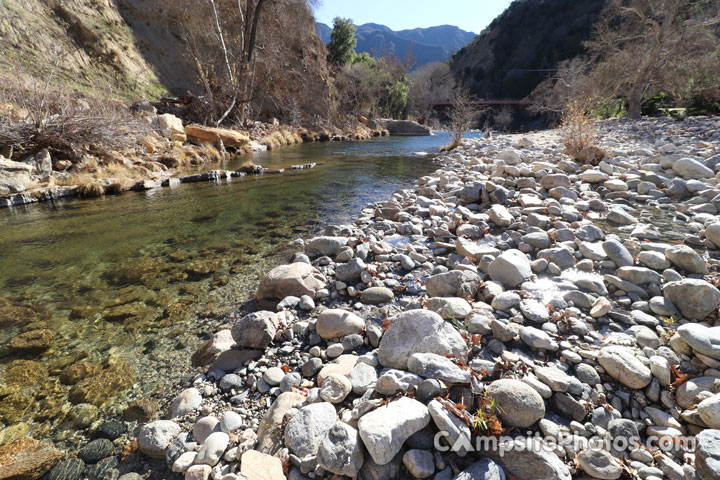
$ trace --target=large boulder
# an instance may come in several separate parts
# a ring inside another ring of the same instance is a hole
[[[674,265],[690,273],[699,274],[707,274],[708,272],[705,260],[696,252],[691,247],[684,245],[678,245],[668,248],[665,252],[666,258]]]
[[[404,396],[361,417],[358,423],[359,433],[372,459],[379,465],[384,465],[390,462],[401,449],[406,440],[415,433],[421,430],[429,424],[431,417],[427,407],[416,400]]]
[[[153,458],[163,458],[165,455],[165,451],[170,444],[181,431],[181,427],[173,421],[167,420],[158,420],[153,422],[146,424],[141,428],[138,437],[138,447],[141,452]]]
[[[532,277],[533,274],[529,260],[525,254],[518,250],[507,250],[497,257],[490,265],[488,269],[488,273],[492,279],[499,282],[508,287],[513,288],[518,286],[526,280]]]
[[[384,128],[389,132],[391,136],[427,136],[431,134],[431,129],[413,121],[407,120],[402,120],[380,119],[380,121]]]
[[[311,455],[316,455],[321,444],[329,430],[336,424],[337,415],[334,407],[331,403],[325,402],[321,402],[308,405],[304,407],[290,419],[285,430],[285,444],[290,450],[301,458]]]
[[[672,170],[678,175],[682,177],[686,180],[695,179],[704,179],[713,177],[715,172],[698,161],[690,158],[680,158],[672,164]]]
[[[348,238],[344,237],[324,236],[316,237],[309,241],[308,245],[306,247],[306,252],[316,255],[325,255],[333,257],[348,244]]]
[[[716,360],[720,360],[720,327],[708,327],[701,324],[690,323],[680,326],[676,331],[682,338],[693,350]]]
[[[263,349],[269,345],[273,340],[276,334],[279,323],[277,319],[277,314],[267,311],[261,311],[248,314],[233,324],[231,331],[232,336],[238,346],[255,349]]]
[[[408,359],[414,353],[435,353],[439,355],[451,355],[463,361],[467,361],[468,348],[463,338],[453,326],[446,322],[436,313],[425,310],[412,310],[402,313],[390,319],[390,325],[381,340],[378,351],[379,362],[386,367],[408,370]]]
[[[30,164],[13,161],[0,156],[0,195],[5,195],[13,193],[18,193],[24,191],[32,182],[31,174],[34,167]]]
[[[280,300],[288,296],[302,297],[304,294],[314,298],[317,291],[326,287],[325,278],[319,271],[309,264],[302,262],[298,262],[287,265],[282,265],[271,270],[266,276],[261,279],[256,295],[257,300]]]
[[[597,358],[600,364],[610,376],[627,387],[634,389],[640,389],[645,387],[652,381],[652,375],[650,369],[643,363],[639,360],[632,350],[626,347],[618,346],[610,346],[602,348]]]
[[[198,125],[189,125],[183,128],[189,140],[199,143],[210,143],[214,145],[219,145],[221,141],[225,147],[241,147],[248,143],[249,136],[241,132],[233,130],[216,128]]]
[[[157,119],[159,127],[163,136],[172,140],[185,141],[186,139],[185,129],[182,120],[178,117],[169,113],[158,115]]]
[[[698,475],[701,480],[715,480],[720,478],[720,430],[712,430],[708,429],[699,433],[695,438],[696,442],[695,457],[695,465]]]
[[[693,320],[702,320],[715,311],[720,300],[720,290],[704,280],[696,279],[685,279],[668,283],[664,285],[663,290],[664,296],[674,304],[686,318]]]
[[[493,399],[498,410],[498,414],[503,424],[514,427],[525,428],[529,427],[545,416],[545,407],[544,400],[537,391],[526,383],[516,379],[501,379],[490,384],[486,389],[487,396]]]

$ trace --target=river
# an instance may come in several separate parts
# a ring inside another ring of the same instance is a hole
[[[130,400],[146,397],[166,398],[172,385],[188,370],[189,358],[217,315],[251,298],[259,276],[279,260],[279,254],[288,241],[320,232],[325,225],[349,222],[366,204],[386,199],[397,189],[410,186],[416,179],[437,169],[431,160],[413,153],[434,151],[449,141],[446,133],[426,137],[391,137],[362,142],[304,144],[254,155],[251,161],[272,169],[315,162],[318,167],[275,175],[251,176],[230,182],[189,184],[91,200],[70,200],[0,210],[0,445],[23,433],[67,443],[96,416],[121,412]],[[234,168],[247,159],[237,159],[222,168]]]

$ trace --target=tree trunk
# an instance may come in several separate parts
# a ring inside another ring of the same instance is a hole
[[[637,87],[633,89],[628,97],[628,110],[627,117],[633,119],[637,119],[641,118],[642,101],[644,94],[644,89]]]

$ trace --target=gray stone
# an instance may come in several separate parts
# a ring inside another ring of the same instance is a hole
[[[585,363],[581,363],[575,366],[575,372],[578,379],[582,382],[592,386],[599,384],[601,380],[599,375],[595,368]]]
[[[279,266],[273,269],[264,277],[260,281],[256,295],[257,300],[281,300],[288,296],[302,297],[303,295],[307,295],[313,298],[318,291],[326,287],[325,278],[320,272],[311,265],[302,262]]]
[[[454,270],[449,272],[434,275],[425,279],[425,286],[429,297],[448,297],[475,298],[482,282],[479,276],[475,273],[465,270]]]
[[[364,456],[358,430],[342,422],[337,422],[333,427],[328,430],[318,449],[317,464],[329,472],[350,477],[355,477],[358,473],[363,464]]]
[[[345,247],[349,241],[347,237],[319,236],[314,238],[309,241],[306,247],[306,251],[311,254],[317,256],[321,256],[325,255],[333,257]]]
[[[708,376],[691,378],[678,387],[676,393],[676,401],[679,406],[687,409],[693,407],[709,394],[720,392],[720,378]]]
[[[230,438],[228,434],[224,432],[213,432],[205,440],[202,445],[195,460],[195,464],[201,464],[213,466],[217,464],[230,443]]]
[[[720,327],[708,327],[701,324],[689,323],[680,326],[676,331],[690,347],[697,352],[720,361]]]
[[[520,305],[520,309],[524,316],[529,320],[536,323],[544,323],[548,321],[550,317],[550,315],[545,304],[535,299],[526,299],[521,301]]]
[[[242,416],[237,413],[233,411],[226,411],[221,415],[220,420],[220,427],[222,432],[229,433],[233,433],[239,430],[243,425],[243,420]]]
[[[666,258],[675,266],[690,273],[699,274],[707,274],[708,272],[705,260],[689,246],[683,245],[676,245],[669,248],[665,251]]]
[[[336,278],[341,281],[350,284],[350,283],[354,284],[360,281],[360,276],[363,271],[365,271],[367,266],[363,260],[359,258],[353,258],[346,263],[338,265],[336,268]]]
[[[93,464],[111,455],[114,449],[114,445],[109,439],[97,439],[90,442],[80,449],[78,453],[78,457],[87,464]]]
[[[456,330],[436,313],[424,310],[411,310],[402,313],[390,319],[391,323],[381,340],[378,352],[379,361],[383,366],[402,369],[408,369],[408,358],[414,353],[435,353],[441,355],[448,354],[467,362],[467,344]]]
[[[506,476],[502,468],[497,463],[490,459],[482,459],[463,471],[453,478],[453,480],[505,480]]]
[[[508,287],[514,288],[533,276],[529,260],[525,254],[518,250],[507,250],[498,256],[490,265],[488,269],[488,273],[492,279],[499,282]]]
[[[86,467],[84,462],[82,460],[75,458],[71,458],[58,463],[47,475],[46,480],[80,480],[82,477]]]
[[[580,452],[577,457],[579,467],[584,471],[594,478],[605,480],[614,480],[620,478],[623,471],[622,467],[614,458],[610,453],[604,450],[594,449],[588,449]]]
[[[421,376],[402,370],[392,369],[388,369],[381,372],[381,374],[378,378],[375,386],[376,392],[382,395],[394,395],[397,393],[410,391],[415,385],[419,385],[423,380]]]
[[[652,379],[652,375],[649,369],[639,360],[631,349],[619,346],[609,346],[601,349],[598,357],[598,361],[608,374],[616,380],[629,388],[638,389],[646,387]]]
[[[556,247],[539,251],[537,255],[538,258],[543,258],[555,264],[564,270],[575,266],[575,258],[573,254],[573,251],[565,247]]]
[[[140,430],[138,437],[138,447],[141,452],[151,457],[158,458],[163,458],[165,454],[165,450],[177,435],[181,432],[181,427],[174,422],[169,420],[159,420],[143,425]]]
[[[337,338],[356,333],[361,333],[365,328],[365,321],[357,315],[348,311],[340,309],[329,309],[324,311],[318,316],[316,324],[316,333],[325,339]]]
[[[393,291],[388,288],[384,287],[371,287],[361,292],[360,301],[365,304],[372,305],[378,305],[390,302],[394,299],[394,295]]]
[[[263,349],[271,343],[275,336],[277,329],[277,322],[275,313],[267,311],[252,312],[234,323],[231,330],[233,338],[238,346],[257,349]]]
[[[472,435],[470,428],[461,420],[455,415],[451,413],[437,400],[433,400],[428,403],[428,409],[435,425],[439,431],[444,432],[444,442],[448,444],[452,451],[461,457],[468,454]]]
[[[4,195],[23,192],[32,182],[31,172],[33,171],[33,166],[25,163],[17,162],[10,160],[0,156],[0,195]]]
[[[308,405],[300,409],[298,413],[291,418],[286,427],[284,436],[286,446],[294,453],[301,458],[311,455],[316,455],[320,446],[328,431],[336,424],[336,412],[334,407],[331,403],[323,402]]]
[[[512,440],[505,440],[498,445],[498,450],[486,452],[490,457],[502,466],[506,473],[512,475],[518,479],[547,480],[571,480],[571,476],[568,468],[549,447],[545,446],[538,438],[519,438]]]
[[[369,389],[374,387],[378,378],[377,371],[371,366],[365,363],[357,363],[348,375],[348,378],[352,385],[352,389],[353,393],[360,395],[364,394]]]
[[[202,445],[208,436],[212,433],[220,431],[220,421],[214,416],[205,416],[196,421],[192,428],[193,437],[198,444]]]
[[[720,430],[713,430],[709,429],[701,432],[696,436],[695,465],[698,475],[701,480],[717,480],[720,476]]]
[[[502,379],[493,382],[486,389],[487,395],[494,399],[499,410],[499,416],[503,424],[515,427],[524,428],[531,426],[545,415],[545,405],[543,400],[539,393],[534,389],[520,380],[508,379]]]
[[[624,245],[616,240],[606,240],[603,244],[603,248],[610,259],[619,267],[628,266],[632,266],[634,262],[632,256]]]
[[[672,170],[678,175],[682,177],[686,180],[695,179],[706,179],[714,176],[714,171],[707,167],[698,161],[691,158],[681,158],[672,163]]]
[[[461,368],[450,360],[449,358],[432,353],[416,353],[411,355],[408,361],[408,369],[413,373],[425,378],[437,379],[449,383],[470,383],[471,376],[470,372]]]
[[[202,396],[197,388],[190,388],[183,391],[174,398],[171,403],[171,417],[174,418],[183,416],[199,408],[202,402]]]
[[[407,439],[413,434],[428,425],[431,417],[427,407],[423,404],[415,400],[406,397],[402,397],[361,417],[358,423],[358,428],[361,437],[370,455],[377,464],[382,465],[389,463],[400,450]]]
[[[429,450],[410,449],[403,456],[403,463],[414,478],[423,479],[430,477],[435,471],[435,465],[433,455]]]
[[[685,279],[683,280],[666,283],[663,288],[663,292],[666,298],[672,302],[680,311],[686,317],[693,320],[702,320],[715,311],[720,300],[720,290],[704,280],[694,279]]]
[[[326,377],[320,390],[320,397],[325,401],[334,404],[341,403],[349,394],[352,390],[352,385],[350,380],[346,376],[338,374],[331,374]]]
[[[700,402],[697,406],[697,413],[708,428],[715,429],[720,429],[720,394],[716,394]]]
[[[559,345],[544,331],[533,327],[521,327],[519,331],[521,340],[530,347],[545,350],[556,351],[559,349]]]

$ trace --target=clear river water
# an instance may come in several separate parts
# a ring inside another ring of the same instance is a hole
[[[91,200],[70,200],[0,210],[0,445],[26,433],[60,442],[72,442],[73,435],[103,414],[122,411],[131,400],[151,396],[165,399],[188,366],[190,356],[212,324],[213,317],[251,299],[259,276],[278,261],[278,255],[290,240],[320,232],[325,225],[349,222],[366,204],[387,199],[393,191],[409,186],[419,177],[437,169],[430,158],[413,155],[419,151],[432,152],[449,141],[445,133],[427,137],[391,137],[362,142],[304,144],[252,156],[253,163],[274,168],[316,162],[318,167],[275,175],[251,176],[230,182],[189,184]],[[221,168],[235,168],[246,159],[239,159]]]

